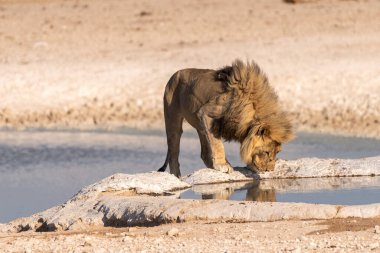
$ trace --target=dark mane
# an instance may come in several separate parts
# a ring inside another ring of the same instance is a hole
[[[223,117],[213,121],[212,130],[213,134],[217,137],[222,137],[228,141],[235,140],[241,142],[245,139],[252,128],[260,128],[265,127],[272,139],[280,143],[287,141],[292,137],[292,128],[291,123],[287,116],[280,108],[277,95],[274,90],[269,84],[268,80],[265,74],[254,61],[245,64],[240,60],[236,60],[232,65],[223,68],[216,71],[216,79],[225,82],[231,95],[230,100],[230,104]]]

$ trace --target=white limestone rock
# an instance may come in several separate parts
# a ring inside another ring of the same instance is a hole
[[[41,230],[46,231],[76,229],[91,225],[104,226],[102,219],[105,213],[96,210],[98,199],[102,197],[113,199],[119,196],[136,196],[141,195],[160,196],[171,196],[178,197],[178,191],[192,186],[180,180],[176,177],[168,173],[154,172],[149,173],[131,174],[117,174],[113,175],[93,184],[83,188],[69,200],[63,204],[25,218],[20,218],[12,221],[3,227],[2,230],[7,231],[13,231],[17,232],[31,230]]]
[[[93,197],[103,192],[110,192],[123,191],[127,194],[135,195],[136,194],[159,195],[170,194],[175,191],[185,189],[191,187],[189,184],[180,180],[175,176],[168,173],[154,172],[148,172],[150,173],[128,174],[115,174],[100,181],[86,187],[81,190],[75,195],[71,201],[74,201],[83,198],[88,198]]]
[[[380,156],[375,157],[358,159],[329,159],[307,158],[303,158],[291,161],[279,160],[276,163],[275,170],[270,172],[264,172],[257,174],[247,168],[241,167],[234,168],[234,172],[229,174],[207,168],[198,170],[193,173],[182,178],[186,182],[192,185],[232,182],[247,181],[252,181],[258,179],[293,178],[305,178],[328,177],[341,177],[364,176],[371,176],[380,175]]]
[[[14,230],[7,230],[17,232],[29,229],[40,231],[73,230],[82,230],[90,227],[109,226],[144,226],[175,222],[182,222],[194,220],[223,221],[236,221],[240,222],[255,221],[269,221],[299,219],[325,219],[349,217],[359,217],[367,218],[380,216],[380,204],[346,207],[331,205],[321,205],[317,204],[266,202],[211,200],[189,200],[168,198],[163,196],[154,197],[150,196],[128,196],[108,194],[109,195],[98,195],[95,199],[83,198],[55,210],[57,212],[44,212],[37,216],[32,217],[22,222],[24,230],[17,230],[17,220],[12,222]]]
[[[178,190],[189,188],[191,185],[203,192],[209,191],[212,187],[203,184],[222,182],[237,182],[234,184],[243,184],[257,182],[258,175],[246,169],[240,169],[228,174],[208,169],[203,169],[183,178],[185,182],[167,173],[160,173],[154,172],[131,175],[123,174],[116,174],[84,188],[64,204],[49,209],[26,218],[20,218],[4,225],[0,225],[0,232],[17,232],[29,230],[42,231],[69,230],[75,230],[98,226],[124,226],[147,225],[194,220],[208,220],[219,221],[223,220],[246,221],[270,221],[290,219],[323,219],[353,217],[366,218],[380,216],[380,203],[371,205],[351,206],[323,205],[296,203],[278,203],[242,201],[210,200],[194,200],[176,199],[167,195],[178,197]],[[279,161],[274,172],[262,173],[260,178],[282,178],[327,176],[380,175],[380,164],[379,157],[353,160],[325,159],[300,159],[293,161]],[[283,189],[296,188],[295,184],[288,186],[284,185]],[[262,181],[264,187],[266,181]]]
[[[280,160],[276,161],[275,171],[260,173],[260,179],[281,178],[296,178],[319,177],[337,177],[360,176],[380,175],[380,156],[375,157],[356,159],[328,159],[308,158],[304,158],[290,161]]]
[[[109,198],[102,197],[98,202],[95,209],[104,214],[102,220],[105,226],[129,226],[159,224],[174,222],[182,222],[194,220],[201,220],[220,221],[224,220],[245,221],[271,221],[287,219],[329,219],[334,217],[337,212],[337,206],[293,203],[273,203],[251,202],[243,202],[219,200],[188,200],[174,199],[159,197],[131,197]]]
[[[365,205],[361,205],[345,206],[341,208],[340,208],[337,214],[337,218],[351,218],[349,217],[358,218],[369,218],[376,217],[380,216],[380,203],[376,203],[376,204]]]
[[[232,173],[226,173],[219,171],[207,168],[205,168],[198,170],[193,173],[182,178],[183,181],[192,185],[210,184],[219,183],[235,182],[248,181],[258,180],[259,176],[254,172],[246,168],[236,167]]]

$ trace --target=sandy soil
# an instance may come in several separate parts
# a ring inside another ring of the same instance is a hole
[[[54,128],[69,128],[162,127],[162,93],[167,80],[173,72],[184,67],[216,68],[229,64],[234,58],[255,59],[267,73],[286,109],[291,112],[299,130],[320,131],[380,138],[380,93],[380,0],[341,1],[323,0],[300,4],[289,4],[279,0],[227,0],[161,1],[76,0],[0,0],[0,126],[15,128],[35,127]],[[379,252],[379,234],[374,232],[378,219],[369,221],[357,220],[334,221],[332,227],[318,221],[286,221],[267,223],[221,223],[215,224],[195,223],[173,224],[147,228],[83,231],[75,234],[65,233],[28,233],[0,235],[0,250],[6,252],[122,251],[222,251],[239,252],[288,251],[298,252],[309,251],[366,251]]]
[[[287,110],[292,113],[299,129],[304,130],[331,132],[364,136],[380,137],[380,97],[379,93],[380,75],[380,2],[376,0],[342,1],[319,0],[310,3],[290,4],[280,0],[196,1],[116,1],[85,0],[75,1],[51,0],[0,0],[0,126],[7,127],[81,128],[150,127],[163,128],[162,115],[162,93],[167,80],[173,72],[184,67],[216,68],[231,63],[234,58],[255,59],[267,73]]]
[[[375,230],[375,225],[380,223],[380,219],[343,219],[341,220],[317,221],[288,221],[245,223],[211,223],[197,222],[178,224],[170,224],[153,227],[111,228],[95,229],[88,231],[42,233],[0,234],[0,247],[3,252],[142,252],[380,252],[380,229]]]

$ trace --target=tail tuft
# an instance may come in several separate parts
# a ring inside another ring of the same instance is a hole
[[[158,172],[165,172],[166,168],[168,164],[168,154],[167,154],[164,165],[160,168],[159,167]]]

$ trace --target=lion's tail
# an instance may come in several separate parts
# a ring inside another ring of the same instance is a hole
[[[168,164],[169,156],[169,154],[167,153],[165,161],[162,167],[158,169],[158,172],[165,172],[166,168]]]

